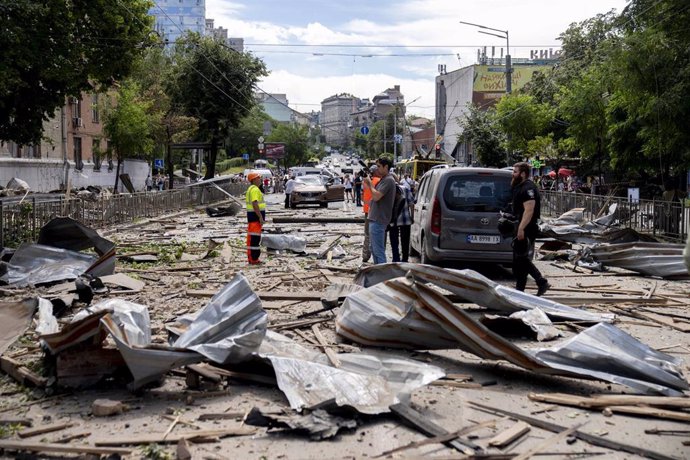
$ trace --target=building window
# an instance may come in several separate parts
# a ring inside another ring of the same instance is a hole
[[[92,96],[92,119],[93,123],[98,123],[100,122],[99,111],[99,98],[98,94],[94,93]]]
[[[41,158],[40,149],[40,144],[39,146],[35,145],[30,145],[26,147],[26,154],[27,158]]]
[[[72,107],[72,117],[75,118],[81,118],[81,102],[82,102],[80,98],[72,97],[70,100]]]
[[[82,151],[82,139],[78,137],[74,137],[74,155],[75,169],[79,170],[83,170]]]
[[[100,139],[94,138],[92,141],[92,158],[94,165],[93,171],[100,171],[102,162],[102,153],[100,149]]]

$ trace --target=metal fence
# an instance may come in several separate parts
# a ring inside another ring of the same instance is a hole
[[[56,198],[40,198],[28,197],[21,201],[8,202],[0,200],[0,247],[16,247],[23,242],[32,242],[36,241],[41,228],[52,219],[58,216],[70,217],[92,228],[102,228],[118,224],[131,223],[138,219],[154,217],[169,213],[193,206],[228,200],[227,195],[214,187],[198,186],[164,191],[114,195],[91,200],[74,197],[67,199],[63,196]],[[249,185],[244,183],[230,183],[219,186],[234,196],[243,195]]]
[[[618,222],[622,227],[631,228],[641,233],[645,233],[675,242],[685,243],[687,237],[690,221],[690,208],[681,202],[674,202],[654,200],[641,200],[631,201],[626,198],[565,192],[542,191],[541,213],[543,217],[556,217],[573,208],[583,208],[586,220],[591,220],[608,213],[608,209],[612,204],[616,204],[616,217]]]

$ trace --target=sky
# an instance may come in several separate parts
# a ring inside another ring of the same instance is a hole
[[[344,0],[336,2],[328,0],[206,0],[206,17],[215,20],[215,27],[228,28],[228,37],[244,37],[245,49],[264,61],[271,73],[258,84],[265,92],[286,94],[290,107],[301,112],[319,111],[321,101],[337,93],[349,93],[360,98],[371,98],[387,89],[399,84],[407,105],[407,113],[434,119],[435,83],[439,65],[445,65],[448,72],[477,63],[477,49],[486,46],[489,56],[493,46],[497,58],[506,47],[506,39],[478,33],[478,28],[460,24],[460,20],[509,32],[511,58],[528,58],[532,49],[558,49],[560,44],[557,38],[571,24],[614,9],[620,14],[628,0],[433,0]]]

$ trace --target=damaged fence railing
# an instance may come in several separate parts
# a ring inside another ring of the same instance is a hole
[[[67,198],[63,195],[47,199],[28,198],[21,202],[9,202],[0,200],[0,247],[15,247],[24,242],[36,241],[40,229],[53,218],[59,216],[70,217],[91,228],[100,228],[110,225],[131,222],[138,218],[153,217],[168,213],[191,206],[227,200],[226,194],[214,188],[203,187],[184,187],[186,188],[156,192],[148,192],[103,196],[90,201],[77,197]],[[229,183],[220,186],[232,195],[241,195],[248,185],[240,183]]]
[[[686,206],[681,202],[674,202],[655,200],[628,200],[628,198],[567,192],[560,192],[544,191],[542,195],[542,216],[556,217],[574,208],[583,208],[583,219],[588,220],[594,220],[604,214],[614,203],[617,209],[616,220],[621,227],[633,229],[641,233],[650,233],[654,235],[662,235],[666,238],[680,243],[686,240],[690,224],[690,207]]]

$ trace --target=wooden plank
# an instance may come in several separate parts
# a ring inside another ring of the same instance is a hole
[[[212,381],[216,383],[220,383],[222,379],[220,375],[216,373],[212,370],[205,366],[193,364],[186,366],[188,370],[192,371],[192,372],[196,373],[202,377]]]
[[[515,457],[514,460],[527,460],[536,454],[542,451],[546,448],[561,441],[575,432],[585,424],[583,423],[562,431],[556,435],[546,439],[537,445],[533,447],[526,452]]]
[[[27,418],[5,417],[0,417],[0,425],[14,425],[31,426],[33,422],[32,420]]]
[[[44,443],[27,441],[13,440],[0,440],[0,449],[14,450],[19,451],[48,452],[83,454],[110,455],[116,454],[129,456],[132,452],[131,449],[116,448],[96,447],[81,445],[66,445],[54,443]]]
[[[322,292],[279,292],[281,291],[273,292],[260,291],[256,294],[263,300],[269,301],[272,300],[291,300],[314,301],[320,301],[322,297]]]
[[[590,434],[579,431],[575,431],[571,434],[575,437],[593,445],[617,451],[625,452],[655,460],[678,460],[674,457],[668,456],[662,453],[639,447],[614,441],[603,437]],[[472,401],[468,401],[470,405],[482,411],[496,415],[502,415],[510,417],[514,419],[524,421],[535,427],[557,433],[562,432],[568,428],[547,421],[521,414],[493,407]]]
[[[323,336],[317,324],[313,324],[312,329],[313,333],[320,345],[324,347],[324,351],[329,360],[333,366],[337,368],[341,367],[341,363],[336,354],[332,349],[328,348],[328,343]]]
[[[682,397],[649,396],[637,395],[603,395],[581,396],[573,395],[562,393],[531,393],[527,396],[532,400],[542,402],[587,408],[601,408],[614,405],[617,406],[640,405],[660,407],[690,408],[690,398]]]
[[[649,407],[629,406],[608,406],[606,407],[615,413],[621,413],[631,415],[637,415],[647,417],[651,417],[668,420],[673,420],[686,422],[690,422],[690,413],[685,412],[673,411]]]
[[[97,440],[93,443],[97,446],[117,446],[147,444],[163,444],[176,443],[182,439],[187,439],[192,440],[198,438],[204,438],[215,437],[219,438],[233,436],[243,436],[255,434],[257,430],[244,427],[238,427],[215,430],[199,430],[167,435],[163,433],[157,433],[134,436],[132,435],[120,437],[112,437],[107,439]]]
[[[35,428],[27,429],[18,432],[17,435],[21,438],[25,438],[43,434],[62,430],[73,426],[76,424],[69,422],[71,423],[61,423],[43,426]]]
[[[29,384],[38,387],[45,387],[47,384],[47,379],[37,374],[23,366],[17,361],[8,357],[2,356],[4,357],[0,357],[0,369],[21,384],[25,385]]]
[[[410,405],[400,403],[390,406],[391,411],[409,425],[418,431],[429,437],[438,437],[450,434],[445,429],[434,423],[422,414],[415,410]],[[444,441],[443,444],[453,448],[467,455],[474,455],[476,450],[480,450],[480,447],[466,440],[460,440],[455,437],[451,440]]]
[[[495,447],[501,447],[506,446],[523,436],[531,430],[531,426],[523,421],[518,421],[509,428],[498,434],[489,440],[488,445]]]
[[[307,326],[314,324],[328,321],[332,321],[332,318],[323,318],[319,319],[315,319],[294,321],[285,323],[282,323],[274,325],[270,325],[269,328],[276,331],[281,330],[290,329]]]

